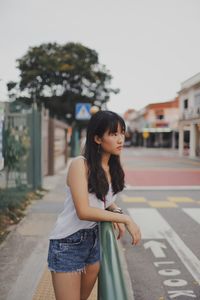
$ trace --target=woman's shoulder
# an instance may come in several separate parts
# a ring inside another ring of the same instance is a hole
[[[74,159],[81,159],[79,158],[86,160],[86,159],[83,155],[79,155],[79,156],[74,157]]]
[[[81,156],[73,157],[68,168],[67,174],[67,178],[66,181],[67,185],[69,185],[70,177],[75,178],[78,180],[79,178],[81,181],[82,176],[86,177],[87,179],[87,175],[88,169],[85,157],[80,155]]]
[[[73,158],[72,159],[69,166],[69,170],[72,169],[76,169],[78,171],[83,168],[88,170],[87,161],[87,160],[84,156],[80,155],[78,156],[77,156]]]
[[[80,155],[75,157],[72,159],[70,166],[72,164],[76,165],[81,163],[79,162],[81,161],[85,163],[87,162],[87,160],[84,156]]]

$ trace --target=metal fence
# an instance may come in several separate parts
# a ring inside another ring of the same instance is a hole
[[[3,188],[15,187],[17,186],[24,185],[28,188],[33,189],[40,187],[42,185],[41,162],[41,113],[33,108],[25,111],[19,112],[9,112],[9,105],[7,102],[4,121],[3,138],[3,152],[6,159],[7,156],[7,162],[5,158],[4,168],[1,172],[1,183],[0,187]]]
[[[3,148],[4,156],[8,158],[5,161],[5,166],[0,176],[0,188],[7,187],[13,187],[17,185],[25,185],[29,188],[33,189],[42,188],[43,178],[46,175],[54,175],[56,172],[65,167],[68,156],[68,142],[67,138],[68,124],[50,117],[48,111],[43,107],[38,110],[35,102],[30,109],[23,109],[19,112],[13,112],[10,108],[10,103],[6,103],[6,108],[3,133]],[[16,162],[18,158],[19,163]]]

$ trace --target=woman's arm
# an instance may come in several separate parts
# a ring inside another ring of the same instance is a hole
[[[112,210],[117,208],[118,207],[114,202],[106,208],[109,210]]]
[[[122,223],[126,225],[127,229],[132,236],[134,241],[132,242],[135,244],[139,242],[140,238],[140,232],[139,228],[128,215],[124,214],[120,214],[112,212],[98,208],[92,207],[89,206],[88,195],[87,168],[83,159],[75,159],[71,164],[68,173],[68,184],[70,187],[77,215],[81,220],[98,221],[108,221]]]
[[[125,224],[116,222],[113,222],[113,223],[114,228],[117,232],[118,230],[117,239],[119,239],[125,234],[126,228]],[[115,213],[117,213],[116,210],[117,210],[119,214],[119,208],[120,210],[122,209],[118,207],[114,201],[110,206],[107,207],[107,209],[111,211],[115,211]]]
[[[113,202],[111,205],[106,208],[107,210],[120,213],[123,213],[122,209],[119,207]]]

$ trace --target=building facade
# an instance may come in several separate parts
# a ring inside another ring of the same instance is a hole
[[[178,92],[180,101],[179,127],[179,153],[181,157],[188,154],[191,158],[200,157],[200,73],[198,73],[181,84],[181,90]]]
[[[165,102],[149,104],[147,107],[146,115],[144,116],[148,127],[143,129],[143,136],[148,135],[147,141],[148,143],[148,138],[150,144],[155,147],[162,147],[173,148],[178,147],[178,125],[179,105],[179,101],[178,97],[173,100]]]
[[[157,147],[178,148],[178,129],[179,107],[179,100],[177,96],[176,98],[171,101],[157,103],[153,103],[148,105],[139,111],[134,113],[134,117],[132,121],[132,125],[131,127],[133,134],[132,140],[134,146]]]

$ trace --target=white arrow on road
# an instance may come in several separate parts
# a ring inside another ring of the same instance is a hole
[[[128,211],[133,220],[140,226],[141,230],[142,239],[148,239],[152,240],[161,239],[166,239],[169,244],[179,257],[185,266],[197,282],[200,282],[200,261],[197,257],[184,242],[180,237],[173,229],[168,222],[164,219],[162,215],[157,209],[151,208],[128,208]],[[200,220],[199,216],[200,212],[199,210],[196,216],[196,221]],[[184,211],[191,215],[193,215],[192,211]]]
[[[165,244],[161,243],[162,242],[155,241],[151,240],[153,241],[149,241],[145,243],[144,244],[144,248],[146,249],[150,248],[153,253],[153,255],[157,258],[162,258],[166,257],[166,256],[163,250],[162,249],[162,248],[165,249],[167,248]]]

